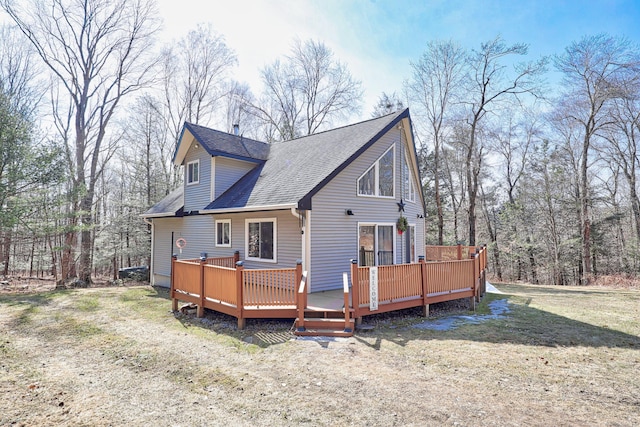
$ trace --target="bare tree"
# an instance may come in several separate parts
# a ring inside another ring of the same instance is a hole
[[[171,46],[163,51],[163,73],[162,71],[164,98],[170,127],[176,140],[184,122],[187,121],[198,124],[207,125],[218,105],[218,101],[228,93],[226,82],[231,68],[237,64],[237,59],[234,51],[228,47],[223,36],[214,31],[210,24],[198,24],[195,29],[189,31],[187,35]]]
[[[333,120],[345,118],[359,110],[362,98],[361,83],[353,78],[345,65],[334,58],[332,51],[324,43],[311,40],[303,42],[296,40],[289,56],[282,60],[277,60],[262,70],[262,79],[265,86],[259,105],[253,105],[254,114],[261,119],[267,128],[266,134],[281,140],[292,139],[298,136],[313,134],[331,124]]]
[[[109,140],[108,127],[123,97],[149,83],[150,63],[143,60],[145,53],[149,51],[157,25],[153,3],[146,0],[85,0],[65,0],[31,1],[26,5],[18,5],[10,0],[1,0],[0,4],[28,39],[47,68],[51,71],[70,98],[68,109],[72,111],[73,135],[71,139],[75,173],[72,184],[74,206],[79,212],[81,230],[80,237],[79,278],[87,283],[91,281],[93,236],[92,232],[95,189],[98,178],[102,172],[100,159],[105,148],[102,144]]]
[[[478,177],[480,170],[474,160],[480,125],[492,106],[497,107],[500,102],[511,97],[519,97],[526,94],[539,96],[540,85],[537,79],[545,70],[546,59],[515,66],[512,75],[506,75],[506,66],[501,62],[507,57],[514,55],[526,55],[528,51],[527,45],[523,44],[506,45],[500,36],[492,40],[481,44],[480,50],[472,52],[469,72],[466,104],[468,108],[467,121],[470,131],[466,159],[466,175],[468,198],[469,245],[475,245],[476,235],[476,200],[478,192]]]
[[[394,92],[390,95],[384,92],[383,92],[378,99],[378,103],[374,106],[374,110],[372,114],[372,118],[380,117],[398,111],[405,109],[404,104],[398,95]]]
[[[559,104],[560,114],[565,118],[578,124],[581,129],[582,142],[580,164],[580,184],[579,191],[582,249],[582,283],[589,284],[592,269],[590,201],[588,174],[591,147],[599,131],[614,122],[606,110],[613,100],[626,97],[630,82],[639,79],[640,57],[638,49],[625,38],[600,35],[585,37],[566,48],[563,54],[555,57],[555,66],[563,75],[564,90]]]
[[[410,99],[417,108],[415,109],[416,115],[426,123],[426,131],[434,146],[434,160],[433,158],[435,199],[438,221],[438,245],[443,245],[444,222],[443,203],[441,195],[440,175],[442,147],[447,136],[447,130],[446,121],[455,100],[456,90],[460,90],[463,76],[466,55],[463,49],[451,41],[432,41],[427,44],[426,50],[417,62],[411,62],[412,77],[405,85]]]

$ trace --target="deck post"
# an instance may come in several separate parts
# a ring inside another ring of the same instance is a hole
[[[177,255],[173,253],[172,258],[171,264],[170,289],[170,297],[172,301],[172,311],[175,312],[178,310],[178,301],[175,297],[175,283],[174,285],[175,277],[175,264],[177,260]]]
[[[474,297],[476,302],[480,302],[480,260],[479,255],[476,253],[472,255],[474,269],[474,283],[473,281]],[[474,308],[475,310],[475,305]]]
[[[207,261],[206,256],[201,256],[200,259],[199,271],[200,277],[199,276],[200,282],[199,286],[200,288],[199,292],[200,294],[200,300],[197,309],[196,315],[199,319],[204,316],[204,312],[205,290],[204,269]]]
[[[237,309],[238,329],[242,330],[245,326],[245,320],[243,317],[243,261],[239,261],[235,263],[236,267],[236,299]]]
[[[302,260],[297,258],[296,263],[295,274],[294,289],[297,289],[302,279]],[[305,300],[305,309],[307,308],[306,303],[306,297]]]
[[[344,332],[353,332],[351,326],[350,315],[349,296],[349,292],[348,277],[347,273],[343,273],[343,285],[344,309],[345,321]]]
[[[457,245],[457,258],[458,260],[462,260],[462,246],[459,242]]]
[[[427,279],[426,264],[425,257],[422,255],[419,256],[419,261],[421,268],[422,293],[423,300],[423,304],[422,308],[424,318],[429,316],[429,304],[427,298],[428,291],[427,284]]]
[[[359,273],[357,261],[356,259],[351,259],[351,272],[352,294],[352,304],[354,311],[354,317],[356,326],[360,325],[362,321],[362,317],[359,312],[360,295],[359,294]]]

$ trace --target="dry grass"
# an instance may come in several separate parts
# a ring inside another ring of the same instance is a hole
[[[149,287],[86,289],[0,297],[0,425],[270,425],[500,425],[639,425],[640,417],[640,290],[500,285],[505,295],[487,295],[477,313],[488,313],[486,304],[493,299],[508,298],[512,310],[506,317],[444,331],[421,330],[412,326],[425,320],[414,316],[412,311],[370,319],[376,329],[345,340],[294,340],[289,332],[291,321],[249,321],[246,331],[236,331],[234,318],[211,313],[204,319],[172,314],[165,292]]]

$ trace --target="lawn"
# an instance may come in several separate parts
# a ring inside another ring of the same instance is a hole
[[[462,322],[447,330],[417,328],[426,321],[413,310],[364,318],[374,329],[347,339],[296,340],[291,333],[292,320],[272,321],[248,320],[246,330],[237,331],[234,318],[209,312],[204,319],[171,313],[166,291],[146,286],[87,289],[0,296],[0,425],[156,425],[160,426],[241,425],[353,425],[357,426],[494,425],[592,425],[623,426],[640,424],[640,291],[623,289],[497,285],[504,294],[488,294],[474,313],[449,313],[445,316],[471,314],[477,322]],[[490,319],[489,302],[506,298],[509,312]],[[433,316],[429,323],[443,320]]]

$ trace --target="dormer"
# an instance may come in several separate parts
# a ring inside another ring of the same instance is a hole
[[[269,150],[268,144],[240,136],[210,129],[189,123],[185,123],[174,156],[174,165],[183,166],[184,180],[184,212],[199,211],[209,204],[255,167],[264,163],[268,156]]]

